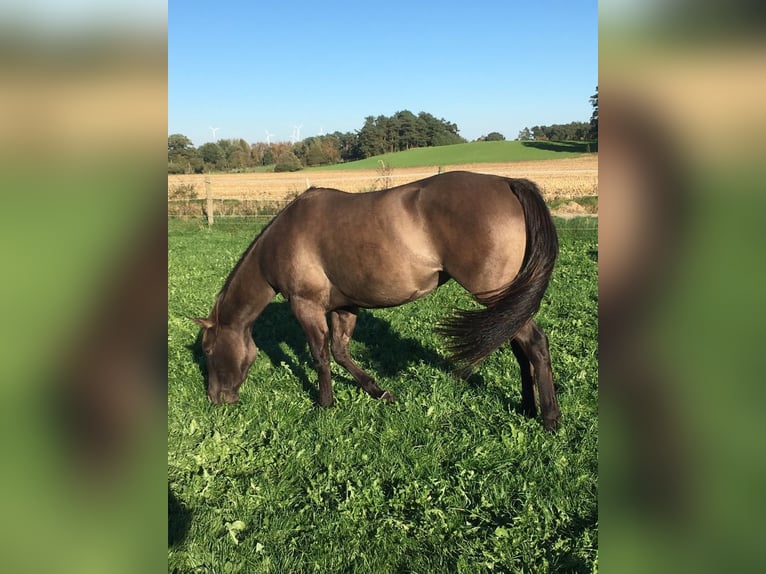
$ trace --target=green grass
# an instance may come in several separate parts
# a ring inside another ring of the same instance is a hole
[[[240,220],[206,229],[197,222],[169,221],[169,411],[168,416],[169,572],[592,572],[597,563],[597,221],[575,220],[560,223],[561,255],[537,319],[549,336],[563,419],[559,433],[544,432],[540,422],[520,415],[519,370],[509,349],[498,350],[467,383],[451,376],[443,340],[430,328],[454,306],[471,304],[460,288],[451,282],[423,300],[394,309],[362,312],[351,349],[357,360],[398,397],[392,405],[373,401],[334,364],[336,406],[326,411],[315,407],[315,376],[302,333],[284,301],[278,297],[255,323],[255,339],[261,351],[242,390],[240,403],[216,408],[206,401],[202,376],[193,351],[198,329],[187,317],[207,314],[224,279],[258,229]]]
[[[304,171],[319,170],[376,169],[381,166],[381,161],[393,168],[450,165],[473,163],[492,163],[531,160],[542,160],[578,156],[589,151],[589,144],[585,142],[540,142],[495,141],[491,142],[474,142],[462,144],[414,149],[406,151],[380,155],[357,161],[308,169]],[[596,151],[595,144],[591,144],[593,151]]]

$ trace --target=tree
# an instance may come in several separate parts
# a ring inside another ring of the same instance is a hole
[[[218,144],[209,142],[199,147],[199,154],[208,169],[218,168],[224,158],[224,152]]]
[[[339,156],[342,161],[355,161],[364,157],[360,148],[359,143],[358,135],[354,133],[350,132],[343,133],[339,132],[335,132],[331,135],[338,141]]]
[[[364,126],[357,132],[358,145],[347,149],[357,149],[360,156],[364,158],[389,152],[401,151],[418,147],[426,147],[462,143],[466,140],[459,136],[457,125],[424,112],[420,112],[417,116],[408,110],[401,110],[390,117],[382,116],[375,117],[371,116],[366,117]]]
[[[269,145],[269,149],[272,154],[272,160],[269,164],[273,163],[276,164],[281,162],[280,157],[287,152],[289,152],[294,155],[293,153],[294,145],[288,142],[275,142]]]
[[[173,134],[168,137],[168,154],[181,154],[190,150],[193,149],[192,141],[186,136],[182,134]]]
[[[327,135],[319,138],[319,143],[324,153],[328,160],[328,163],[334,164],[340,162],[341,158],[340,151],[340,140],[334,135]]]
[[[268,145],[264,143],[259,142],[251,145],[250,153],[252,165],[262,165],[263,155],[264,150]]]
[[[459,135],[459,130],[457,125],[444,119],[438,119],[429,113],[421,112],[418,117],[424,121],[426,128],[426,146],[434,146],[449,145],[459,143],[465,143],[466,140]]]
[[[313,166],[333,164],[339,162],[341,158],[339,139],[334,135],[325,135],[321,136],[310,137],[300,142],[294,144],[292,151],[305,166]]]
[[[271,165],[276,163],[276,157],[273,150],[271,146],[267,146],[263,151],[262,156],[261,165]]]
[[[399,120],[395,116],[389,117],[381,115],[376,118],[376,124],[378,125],[383,136],[383,146],[382,153],[394,152],[399,150],[398,144],[399,142]]]
[[[395,127],[397,134],[396,150],[406,150],[421,147],[425,147],[429,144],[426,134],[426,123],[422,117],[417,117],[407,109],[396,113],[393,119],[395,123]]]
[[[291,172],[301,170],[303,166],[300,161],[292,151],[284,151],[278,156],[274,171],[277,172]]]
[[[491,132],[485,137],[485,141],[505,141],[505,138],[501,133],[497,132]]]
[[[598,86],[596,86],[596,92],[590,99],[591,105],[593,106],[593,110],[592,115],[590,121],[589,138],[593,140],[598,141]]]
[[[527,127],[519,133],[519,139],[525,140],[532,139],[538,141],[583,141],[588,139],[589,125],[587,122],[571,122],[567,124],[554,124],[546,126],[533,126],[530,131]],[[531,138],[527,137],[531,134]]]
[[[204,168],[204,164],[189,138],[182,134],[173,134],[168,137],[168,173],[201,173]]]
[[[358,133],[358,143],[360,152],[364,158],[380,154],[385,152],[385,132],[373,116],[369,116],[365,118],[365,123]]]
[[[236,149],[230,153],[228,162],[231,168],[241,170],[247,167],[249,162],[249,152],[246,152],[240,149]]]
[[[517,140],[524,141],[528,141],[532,139],[532,134],[529,128],[525,127],[519,133],[517,137]]]
[[[305,160],[305,164],[309,166],[317,166],[329,164],[330,160],[325,150],[322,146],[320,142],[315,139],[308,143]]]

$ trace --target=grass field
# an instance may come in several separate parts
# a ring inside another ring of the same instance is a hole
[[[315,376],[303,334],[284,301],[278,297],[256,322],[254,338],[261,351],[235,405],[213,407],[207,400],[194,346],[199,330],[187,317],[206,315],[228,272],[257,231],[252,223],[226,222],[207,230],[198,221],[169,221],[169,412],[168,416],[169,572],[362,572],[589,572],[597,570],[597,221],[588,220],[559,221],[561,254],[548,292],[537,318],[549,337],[563,420],[558,434],[545,433],[540,422],[520,415],[519,369],[509,348],[494,353],[466,383],[451,375],[444,342],[431,328],[453,306],[471,304],[461,288],[450,282],[427,298],[400,308],[362,312],[351,349],[357,360],[398,397],[392,405],[373,401],[333,364],[336,406],[325,411],[315,407]]]
[[[596,150],[595,145],[582,142],[550,142],[490,141],[421,148],[375,156],[362,160],[317,168],[311,168],[305,171],[320,170],[339,170],[376,169],[382,162],[393,168],[454,165],[476,163],[495,163],[555,159],[578,156]]]

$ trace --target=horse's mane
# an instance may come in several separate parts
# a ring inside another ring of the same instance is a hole
[[[233,278],[241,266],[247,256],[252,250],[257,242],[263,234],[271,225],[276,217],[270,220],[262,229],[240,256],[238,260],[235,264],[224,283],[219,292],[219,296],[224,294],[228,289]]]
[[[279,216],[286,209],[300,197],[300,195],[291,201],[281,210],[265,225],[240,256],[226,279],[217,296],[215,304],[210,316],[217,324],[218,310],[219,306],[223,301],[230,286],[235,276],[239,270],[245,259],[250,253],[262,236]]]

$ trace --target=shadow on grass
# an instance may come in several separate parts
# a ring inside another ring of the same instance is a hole
[[[590,153],[598,151],[598,142],[552,141],[523,141],[522,145],[543,150],[557,152]]]
[[[353,357],[365,371],[375,378],[381,377],[394,378],[401,376],[409,366],[421,362],[456,376],[454,364],[416,339],[404,337],[393,329],[388,322],[362,309],[359,314],[353,339],[363,347],[352,352]],[[300,381],[303,389],[314,402],[318,402],[318,391],[312,358],[309,352],[306,338],[288,303],[284,301],[270,303],[254,323],[253,338],[260,352],[266,355],[274,366],[285,364]],[[206,381],[205,355],[201,348],[201,329],[193,344],[187,347],[191,352],[193,360],[199,367],[203,389]],[[484,377],[477,371],[463,378],[464,383],[478,390],[487,387]],[[341,383],[357,386],[352,377],[344,371],[344,377],[334,377],[335,384]],[[283,344],[291,351],[287,353]]]
[[[199,329],[195,340],[191,345],[187,345],[186,347],[191,353],[193,362],[197,365],[200,373],[199,383],[201,384],[203,392],[207,393],[207,371],[204,350],[203,352],[201,344],[202,336],[202,329]]]
[[[265,354],[275,367],[283,363],[287,365],[295,376],[299,378],[303,388],[315,403],[319,400],[318,389],[309,377],[308,370],[313,368],[313,360],[309,352],[306,338],[288,303],[284,302],[271,302],[264,310],[254,323],[252,335],[254,341],[260,352]],[[286,354],[280,343],[285,343],[294,355]]]
[[[388,322],[368,312],[361,311],[358,319],[354,339],[365,346],[364,352],[357,352],[358,358],[365,368],[369,368],[377,374],[388,377],[395,377],[403,372],[408,366],[420,362],[425,363],[445,371],[454,371],[454,366],[431,348],[424,346],[421,342],[411,338],[403,337],[391,328]]]
[[[172,490],[168,486],[168,547],[179,545],[185,539],[190,527],[191,521],[191,513],[182,502],[178,500]]]
[[[362,310],[359,315],[353,339],[364,346],[352,353],[356,362],[373,377],[395,377],[412,364],[421,361],[450,372],[454,367],[433,350],[423,346],[418,340],[404,337],[392,329],[388,322]],[[306,338],[288,303],[284,302],[271,302],[254,324],[253,338],[260,350],[268,356],[273,365],[285,363],[300,380],[304,388],[311,396],[314,401],[318,400],[318,390],[314,382],[313,360],[309,352]],[[336,383],[342,382],[356,386],[351,376],[347,375],[342,378],[334,377]],[[292,354],[283,351],[282,342],[291,350]]]

